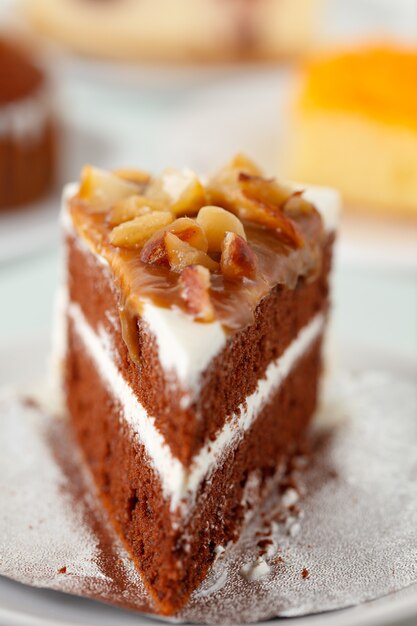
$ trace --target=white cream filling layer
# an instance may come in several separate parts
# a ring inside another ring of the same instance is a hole
[[[219,353],[226,343],[226,334],[221,324],[217,321],[207,324],[195,322],[180,311],[158,307],[149,302],[143,304],[142,319],[146,321],[152,333],[157,338],[159,358],[165,371],[173,371],[184,387],[192,392],[199,392],[199,380],[201,375],[215,356]],[[191,404],[193,398],[193,393],[191,393],[188,399]]]
[[[128,422],[133,432],[144,446],[150,461],[160,478],[165,497],[170,500],[171,510],[186,514],[193,505],[199,487],[203,479],[207,477],[228,451],[236,446],[254,422],[262,408],[266,404],[272,393],[278,389],[300,357],[304,354],[324,329],[325,318],[323,314],[317,314],[301,331],[282,356],[268,366],[265,377],[259,381],[257,388],[230,418],[218,434],[215,440],[205,445],[193,459],[190,467],[186,468],[173,454],[155,425],[155,421],[138,401],[130,386],[119,372],[114,360],[114,351],[110,337],[102,326],[97,334],[88,323],[78,304],[70,303],[68,307],[68,313],[74,325],[75,330],[105,383],[115,399],[120,403],[124,419]]]
[[[0,107],[0,137],[14,137],[17,139],[35,139],[40,135],[44,128],[51,111],[50,96],[48,89],[41,88],[34,94],[21,100],[4,105]]]

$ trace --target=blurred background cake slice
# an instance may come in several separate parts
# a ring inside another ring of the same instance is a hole
[[[54,151],[55,135],[54,124],[51,112],[50,92],[47,79],[42,69],[33,62],[30,52],[19,43],[0,35],[0,209],[9,208],[29,203],[36,200],[48,191],[52,183],[54,174]]]
[[[309,182],[330,185],[340,189],[349,207],[400,215],[417,215],[417,48],[394,45],[368,45],[321,55],[309,62],[302,70],[293,104],[291,123],[284,151],[287,173],[292,178]]]
[[[198,61],[216,61],[246,59],[273,59],[297,55],[309,47],[313,35],[317,14],[317,8],[323,0],[170,0],[133,0],[98,2],[87,0],[21,0],[26,14],[38,30],[80,53],[102,57],[136,60],[193,62]]]

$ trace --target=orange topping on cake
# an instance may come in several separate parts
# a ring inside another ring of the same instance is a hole
[[[363,46],[354,50],[345,50],[319,56],[309,62],[305,69],[306,82],[301,99],[301,106],[306,109],[318,108],[354,112],[391,124],[400,125],[417,129],[417,48],[409,48],[385,44]]]

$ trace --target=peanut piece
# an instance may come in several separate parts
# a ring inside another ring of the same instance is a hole
[[[143,215],[114,227],[110,234],[110,243],[115,246],[126,248],[141,248],[147,240],[156,232],[173,221],[172,213],[160,211],[162,212],[155,212]]]
[[[224,238],[222,246],[222,252],[220,264],[223,275],[230,279],[247,278],[254,279],[256,275],[256,257],[253,251],[245,240],[235,233],[227,232]]]
[[[223,240],[226,232],[234,232],[246,240],[246,234],[242,223],[239,218],[229,211],[217,206],[206,206],[201,208],[197,216],[197,222],[203,229],[207,238],[209,251],[220,252]]]
[[[152,212],[155,211],[165,211],[163,205],[140,195],[134,195],[117,202],[110,210],[108,220],[110,225],[114,226]]]

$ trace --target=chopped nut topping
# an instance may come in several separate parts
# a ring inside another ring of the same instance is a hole
[[[204,188],[196,175],[188,169],[182,172],[175,170],[165,170],[161,177],[152,181],[146,192],[147,197],[162,201],[176,216],[187,215],[195,215],[202,206],[206,204]]]
[[[173,271],[180,272],[187,266],[197,264],[201,265],[211,271],[216,271],[220,265],[204,252],[195,248],[172,233],[166,232],[164,240],[168,255],[170,267]]]
[[[173,218],[172,213],[160,211],[143,215],[114,227],[110,234],[110,243],[115,246],[126,248],[141,248],[147,240],[157,231],[172,222]]]
[[[207,239],[201,227],[193,220],[189,218],[179,218],[170,224],[162,229],[157,231],[146,243],[141,253],[141,260],[146,263],[167,266],[171,265],[166,244],[166,239],[165,235],[169,232],[176,236],[180,240],[188,244],[198,251],[207,252]]]
[[[253,202],[252,213],[252,219],[278,231],[281,235],[286,243],[295,247],[302,247],[302,240],[293,223],[283,212],[283,208],[292,195],[292,190],[286,187],[282,187],[278,186],[274,179],[267,179],[240,172],[238,178],[242,191],[246,198]]]
[[[176,272],[181,272],[187,265],[199,264],[213,271],[218,269],[219,264],[209,257],[204,251],[197,248],[184,241],[176,234],[167,229],[162,229],[154,234],[154,236],[146,243],[141,252],[140,258],[144,263],[170,267],[170,269]]]
[[[210,273],[208,269],[199,265],[192,265],[185,268],[181,273],[180,281],[182,289],[182,296],[186,304],[188,311],[198,320],[206,322],[210,322],[214,320],[214,311],[209,292],[210,284]]]
[[[108,221],[111,226],[115,226],[154,211],[162,211],[166,210],[162,203],[158,203],[140,195],[134,195],[119,201],[109,211]]]
[[[256,274],[256,256],[246,241],[241,237],[235,233],[231,232],[226,232],[222,245],[221,266],[222,273],[227,277],[232,279],[245,278],[254,278]]]
[[[311,205],[303,196],[303,190],[298,190],[293,192],[289,198],[286,201],[283,207],[283,211],[288,215],[299,213],[307,213],[311,212]]]
[[[119,169],[113,170],[113,173],[117,176],[125,180],[144,186],[149,183],[151,177],[149,173],[142,170],[135,169],[129,168]]]
[[[276,231],[285,243],[293,247],[303,247],[302,239],[290,218],[284,213],[283,208],[286,202],[292,195],[293,191],[285,186],[278,185],[274,180],[264,178],[259,175],[259,169],[241,156],[236,158],[213,177],[210,181],[208,187],[208,196],[213,203],[223,206],[243,220],[255,222]],[[240,169],[243,164],[244,168]]]
[[[244,195],[249,199],[253,200],[266,206],[281,207],[293,193],[290,187],[279,186],[273,178],[269,178],[248,174],[247,172],[241,171],[238,175],[238,181]]]
[[[245,155],[239,152],[230,162],[229,167],[236,171],[243,171],[251,175],[258,176],[262,176],[262,172],[260,168],[250,159]]]
[[[208,250],[214,252],[220,252],[222,247],[222,243],[226,232],[233,232],[239,235],[246,240],[246,234],[242,222],[233,214],[218,206],[206,206],[201,208],[197,216],[197,222],[203,229],[208,241]]]
[[[208,248],[208,244],[207,237],[202,227],[195,220],[185,217],[176,219],[173,223],[168,226],[167,230],[176,235],[179,239],[204,252],[207,252]]]
[[[213,176],[205,186],[192,171],[167,169],[157,178],[141,170],[125,169],[108,172],[89,166],[83,168],[80,187],[71,208],[81,230],[100,253],[106,256],[118,271],[129,273],[131,283],[140,295],[149,294],[164,306],[174,305],[184,308],[198,320],[211,322],[214,318],[214,303],[219,320],[231,319],[231,311],[243,326],[250,319],[253,301],[268,288],[268,282],[294,286],[298,276],[315,277],[320,266],[317,244],[322,226],[320,218],[312,205],[303,197],[303,193],[264,177],[260,169],[245,156],[240,154]],[[298,254],[288,254],[287,247],[304,249]],[[242,299],[243,307],[235,305],[238,298]],[[245,281],[256,282],[252,289]]]
[[[116,175],[106,171],[88,165],[83,168],[80,187],[78,195],[81,200],[86,200],[93,211],[105,212],[113,205],[117,202],[138,193],[139,189],[138,185],[124,180]]]
[[[147,264],[161,266],[170,267],[170,261],[166,245],[166,237],[167,231],[163,230],[158,230],[145,244],[141,251],[140,256],[141,261]]]

